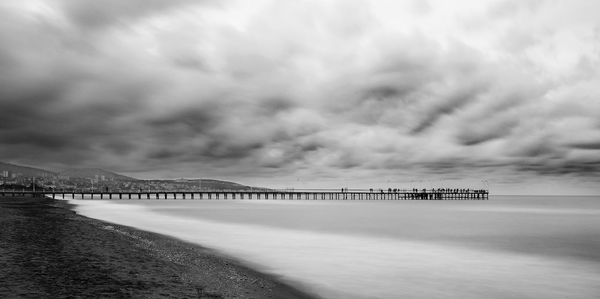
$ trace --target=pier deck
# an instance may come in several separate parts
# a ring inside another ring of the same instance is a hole
[[[135,192],[131,191],[105,192],[77,191],[10,191],[4,190],[0,191],[0,197],[7,196],[26,196],[55,198],[60,197],[67,199],[110,199],[114,200],[125,199],[183,199],[206,200],[226,200],[230,199],[245,200],[259,199],[264,200],[489,200],[489,190],[452,189],[431,189],[429,190],[421,190],[379,191],[293,191],[272,190],[258,191],[146,191]]]

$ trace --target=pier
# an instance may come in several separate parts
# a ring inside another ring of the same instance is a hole
[[[335,191],[331,190],[251,190],[185,191],[141,191],[137,192],[129,191],[102,192],[84,191],[10,191],[4,190],[0,191],[0,197],[11,196],[47,197],[52,198],[101,200],[150,199],[160,200],[177,199],[202,200],[489,200],[489,190],[455,189],[413,189],[411,190],[391,190],[387,191],[381,190],[374,191],[366,190]]]

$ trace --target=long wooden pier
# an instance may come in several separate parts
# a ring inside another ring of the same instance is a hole
[[[131,191],[107,192],[77,191],[10,191],[4,190],[0,191],[0,197],[7,196],[23,196],[74,199],[106,200],[153,199],[182,199],[205,200],[251,200],[255,199],[260,200],[489,200],[489,190],[455,189],[414,189],[412,190],[382,191],[305,191],[295,190],[225,191],[145,191],[135,192]]]

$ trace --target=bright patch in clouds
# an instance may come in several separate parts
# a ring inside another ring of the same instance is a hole
[[[597,17],[600,4],[594,1],[398,1],[337,0],[315,1],[171,1],[163,0],[141,1],[27,1],[5,1],[0,6],[0,156],[9,161],[50,166],[99,166],[143,177],[221,177],[267,186],[428,186],[469,184],[480,188],[484,179],[505,192],[538,192],[557,185],[557,192],[597,193],[600,168],[600,22]]]

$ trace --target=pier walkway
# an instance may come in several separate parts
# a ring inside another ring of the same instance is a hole
[[[262,200],[489,200],[489,190],[455,189],[414,189],[412,190],[380,191],[343,191],[279,190],[241,191],[237,190],[225,191],[221,190],[217,191],[144,191],[136,192],[132,191],[104,192],[80,191],[12,191],[4,190],[0,191],[0,197],[7,196],[25,196],[40,197],[44,196],[52,198],[77,199],[110,199],[114,200],[125,199],[183,199],[206,200],[226,200],[230,199],[245,200],[251,200],[255,199]]]

